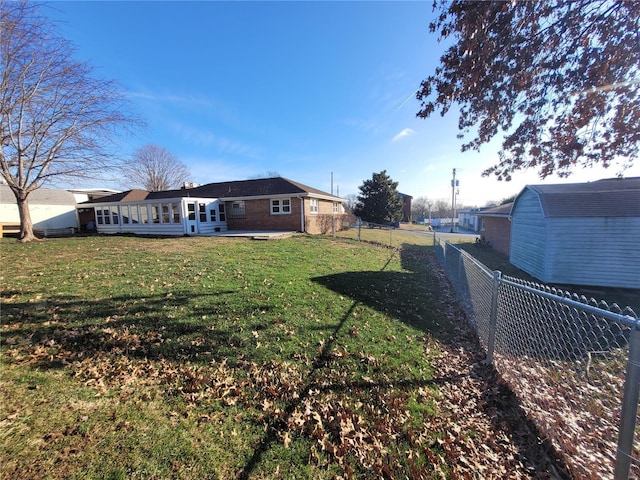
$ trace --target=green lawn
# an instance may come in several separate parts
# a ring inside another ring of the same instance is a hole
[[[0,389],[0,478],[148,479],[153,478],[383,478],[441,478],[441,431],[432,427],[435,417],[439,425],[448,412],[438,408],[439,391],[432,379],[431,361],[452,337],[452,326],[435,305],[439,282],[428,266],[429,247],[403,243],[401,250],[341,239],[302,236],[276,241],[212,238],[97,237],[54,239],[23,245],[9,239],[0,240],[2,299],[2,369]]]

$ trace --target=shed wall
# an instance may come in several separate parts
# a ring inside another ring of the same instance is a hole
[[[65,205],[42,205],[29,203],[29,209],[34,229],[39,230],[66,228],[78,228],[78,221],[76,211],[75,204]],[[0,204],[0,223],[19,223],[20,219],[17,204]]]
[[[525,190],[517,199],[512,210],[510,262],[515,266],[544,282],[547,282],[547,273],[545,269],[546,249],[546,223],[538,196],[530,190]]]
[[[638,245],[640,234],[640,217],[597,217],[595,218],[548,218],[548,234],[547,247],[548,255],[547,282],[565,284],[629,288],[640,288],[640,249]]]

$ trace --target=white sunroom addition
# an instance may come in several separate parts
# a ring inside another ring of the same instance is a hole
[[[94,203],[96,228],[98,233],[110,234],[119,233],[128,233],[152,235],[207,235],[227,230],[225,203],[219,199],[183,197],[150,200],[128,201],[120,203]]]

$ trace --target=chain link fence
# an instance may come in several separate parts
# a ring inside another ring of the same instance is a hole
[[[434,246],[436,254],[487,354],[487,361],[492,363],[517,396],[523,408],[535,423],[542,438],[548,438],[565,460],[568,468],[576,478],[596,479],[613,478],[617,480],[640,477],[640,441],[636,432],[640,378],[640,322],[637,315],[629,307],[625,309],[545,286],[492,272],[470,255],[439,238]]]

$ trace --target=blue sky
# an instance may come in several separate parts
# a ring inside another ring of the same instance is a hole
[[[460,183],[458,203],[477,206],[518,193],[525,184],[585,181],[614,176],[615,170],[583,170],[566,180],[553,177],[541,182],[534,171],[516,175],[511,183],[481,177],[480,172],[495,161],[499,141],[486,146],[479,152],[460,152],[456,115],[416,119],[419,104],[414,95],[422,80],[434,70],[443,48],[427,30],[432,15],[431,1],[399,2],[270,2],[103,2],[52,2],[44,12],[59,21],[62,34],[77,47],[76,58],[91,63],[100,77],[115,79],[123,86],[148,128],[122,143],[123,156],[151,142],[168,149],[188,166],[196,183],[242,180],[271,172],[326,191],[333,189],[342,196],[358,193],[358,187],[375,172],[386,170],[403,194],[434,199],[450,199],[452,168],[456,168]],[[90,186],[126,189],[126,182]],[[640,175],[638,165],[625,174]]]

